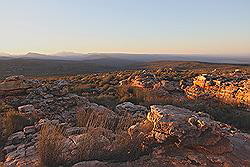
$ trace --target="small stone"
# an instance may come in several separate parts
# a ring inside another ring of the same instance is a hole
[[[8,139],[7,143],[14,144],[14,145],[17,144],[21,143],[25,137],[25,136],[24,132],[20,131],[20,132],[13,133],[12,135],[8,137]]]
[[[32,134],[36,132],[35,126],[28,126],[23,129],[23,130],[25,134]]]
[[[106,162],[94,161],[82,161],[84,162],[80,162],[72,166],[73,167],[107,167],[107,163]]]
[[[15,145],[9,145],[11,146],[7,146],[3,148],[4,153],[7,154],[13,151],[17,148]]]
[[[26,112],[24,113],[29,112],[34,112],[35,111],[35,107],[34,106],[29,104],[30,105],[26,105],[18,107],[18,111],[22,112]]]
[[[87,130],[85,129],[87,128],[81,127],[71,127],[67,129],[66,130],[66,135],[70,136],[71,135],[79,134]]]

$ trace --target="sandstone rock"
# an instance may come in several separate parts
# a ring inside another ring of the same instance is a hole
[[[24,140],[22,139],[25,139],[25,135],[24,132],[21,131],[19,132],[14,133],[8,137],[8,141],[7,142],[9,145],[14,144],[15,145],[20,143]]]
[[[87,131],[87,129],[83,127],[69,127],[71,128],[67,128],[65,131],[65,132],[67,136],[79,134],[83,133]]]
[[[189,86],[187,86],[184,90],[187,96],[188,97],[192,99],[201,98],[205,99],[210,98],[215,98],[229,104],[230,104],[249,107],[250,105],[250,90],[249,86],[250,84],[250,80],[248,79],[242,78],[236,78],[238,79],[232,78],[215,78],[212,76],[207,76],[199,76],[193,80],[193,85]]]
[[[80,162],[72,166],[73,167],[108,167],[107,163],[106,162],[94,161],[83,161],[85,162]]]
[[[191,161],[181,161],[177,159],[172,159],[168,162],[175,163],[181,165],[188,166],[192,164],[210,166],[213,164],[215,165],[219,163],[222,165],[230,165],[234,167],[233,163],[238,164],[234,166],[247,166],[250,165],[249,157],[250,149],[250,136],[239,132],[233,133],[230,132],[231,127],[228,125],[214,121],[206,114],[202,113],[195,113],[189,110],[168,105],[166,106],[151,106],[151,112],[148,113],[147,120],[154,123],[154,127],[152,133],[157,142],[164,144],[165,143],[169,143],[165,146],[170,147],[167,149],[177,149],[175,157],[180,154],[186,156]],[[165,153],[161,155],[161,156],[166,158]],[[238,150],[244,150],[243,154]],[[214,159],[219,157],[219,161]],[[141,128],[141,132],[142,130],[145,128]],[[170,148],[171,144],[173,148]]]
[[[12,76],[7,78],[2,82],[0,84],[0,96],[7,95],[14,95],[24,93],[26,93],[26,90],[35,86],[38,84],[30,80],[25,80],[24,76]]]
[[[51,89],[51,93],[54,95],[59,96],[63,96],[67,94],[68,94],[69,90],[68,92],[68,87],[69,83],[67,81],[63,80],[60,80],[55,82],[53,87]]]
[[[3,150],[5,154],[7,154],[13,151],[18,147],[14,145],[10,145],[5,147],[4,146]]]
[[[119,115],[126,115],[128,113],[132,114],[134,116],[138,116],[145,117],[148,111],[146,107],[138,105],[134,105],[133,103],[129,102],[125,102],[116,106],[116,110]]]
[[[67,89],[69,82],[58,81],[45,84],[38,88],[33,88],[29,89],[29,95],[22,101],[22,105],[30,104],[34,107],[21,106],[20,112],[30,112],[30,110],[39,111],[44,119],[39,120],[34,126],[25,127],[22,132],[18,132],[13,134],[9,137],[4,149],[6,154],[4,166],[38,166],[39,159],[36,151],[38,138],[38,132],[44,124],[51,124],[65,128],[65,135],[62,140],[63,151],[63,155],[66,165],[70,166],[76,162],[83,161],[74,165],[75,166],[139,166],[233,166],[250,166],[250,136],[233,129],[231,126],[212,120],[208,114],[193,112],[189,110],[168,105],[164,106],[155,105],[151,107],[150,113],[146,107],[141,106],[130,103],[124,103],[117,106],[115,112],[102,106],[89,102],[86,98],[68,93]],[[211,80],[208,75],[203,75],[205,79],[205,87],[199,86],[204,84],[198,83],[194,86],[196,91],[206,93],[208,89],[217,91],[219,87],[223,86],[223,90],[231,90],[223,94],[242,98],[240,102],[247,101],[246,96],[250,85],[244,80],[230,82],[213,79]],[[177,90],[175,85],[180,83],[165,80],[152,75],[144,73],[140,75],[135,75],[128,80],[132,81],[135,80],[148,89],[154,89],[155,86],[160,89],[171,92]],[[18,79],[14,78],[8,78],[8,83]],[[231,92],[240,87],[235,94]],[[79,125],[80,127],[76,127],[77,120]]]
[[[28,126],[24,128],[23,131],[26,135],[28,134],[32,134],[36,132],[36,130],[35,126]]]
[[[142,73],[144,74],[134,75],[136,76],[131,76],[131,78],[129,80],[132,86],[142,88],[153,88],[153,85],[159,82],[158,81],[158,80],[154,74],[150,74]]]
[[[28,112],[34,112],[35,111],[35,107],[33,105],[29,104],[30,105],[26,105],[18,107],[18,111],[21,112],[27,113]]]
[[[20,76],[11,76],[6,78],[5,81],[13,81],[24,80],[25,77],[22,75],[18,75]]]
[[[29,94],[22,102],[23,105],[30,104],[34,106],[37,110],[36,109],[36,114],[41,118],[47,118],[51,120],[56,119],[60,121],[61,122],[70,122],[72,123],[76,121],[76,116],[75,107],[81,105],[88,105],[89,101],[84,97],[78,96],[74,94],[69,94],[67,91],[62,93],[63,92],[56,94],[58,95],[52,95],[54,91],[55,92],[61,91],[61,87],[67,87],[67,82],[62,81],[60,82],[55,82],[49,83],[40,87],[32,89]]]

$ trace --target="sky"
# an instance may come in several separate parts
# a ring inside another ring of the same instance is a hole
[[[15,54],[23,54],[29,52],[35,52],[49,54],[59,52],[79,52],[83,53],[96,52],[115,52],[138,53],[158,53],[207,54],[231,54],[235,55],[244,54],[250,54],[250,0],[0,0],[0,52]]]

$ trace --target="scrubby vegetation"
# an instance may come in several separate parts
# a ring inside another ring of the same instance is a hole
[[[116,125],[112,124],[111,123],[110,117],[107,117],[108,114],[101,115],[101,117],[96,118],[93,111],[89,111],[87,112],[81,111],[77,116],[79,126],[87,128],[85,132],[80,135],[75,144],[71,145],[68,143],[73,141],[73,139],[68,138],[65,134],[62,128],[55,125],[48,124],[43,126],[39,134],[38,147],[40,162],[41,166],[58,166],[62,164],[68,164],[67,159],[68,151],[69,153],[73,146],[74,154],[74,161],[77,162],[91,160],[97,160],[101,161],[105,160],[114,161],[123,161],[132,160],[137,158],[141,155],[147,153],[147,149],[142,145],[144,139],[144,135],[140,133],[138,136],[131,137],[126,130],[133,124],[137,121],[131,117],[127,119],[118,120]],[[112,127],[112,125],[116,127]]]
[[[3,123],[3,119],[1,115],[0,116],[0,149],[3,144],[5,138],[4,137]]]
[[[32,120],[29,120],[31,119],[27,117],[22,114],[15,111],[10,111],[6,113],[5,112],[3,119],[3,123],[5,130],[5,135],[8,136],[13,133],[21,130],[26,126],[30,125],[32,124]]]
[[[11,135],[11,134],[21,130],[25,127],[33,124],[36,118],[31,114],[24,114],[17,111],[11,106],[3,102],[1,102],[0,105],[0,143],[0,147],[3,141],[4,142],[9,135]]]

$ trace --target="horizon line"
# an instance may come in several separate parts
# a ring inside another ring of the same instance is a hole
[[[30,52],[21,53],[15,54],[17,53],[12,54],[14,53],[4,52],[0,52],[0,57],[1,55],[10,56],[23,56],[29,54],[37,54],[49,56],[55,56],[58,54],[86,54],[84,55],[89,54],[123,54],[146,55],[195,55],[212,56],[235,56],[233,55],[242,56],[249,56],[250,54],[250,53],[169,53],[145,52],[80,52],[68,51],[64,51],[51,53],[47,53],[32,51],[28,51]]]

